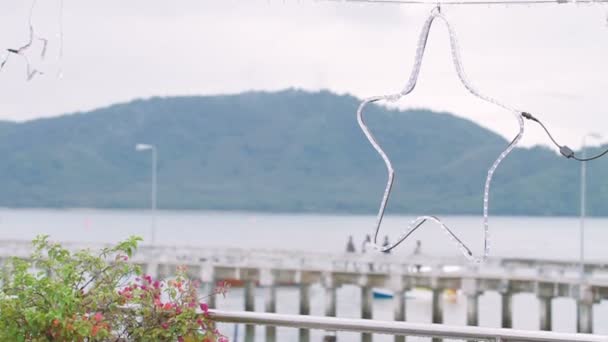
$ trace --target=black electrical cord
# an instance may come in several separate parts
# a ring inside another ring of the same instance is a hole
[[[557,142],[543,123],[538,119],[531,114],[526,112],[522,112],[521,115],[525,118],[529,120],[533,121],[539,124],[544,130],[550,139],[559,149],[561,154],[565,157],[569,159],[573,159],[581,162],[585,162],[594,160],[602,157],[608,153],[608,149],[604,150],[603,152],[594,156],[587,158],[581,158],[577,157],[572,149],[565,145],[561,145]]]

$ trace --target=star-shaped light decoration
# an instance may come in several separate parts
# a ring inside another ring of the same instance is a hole
[[[387,169],[388,175],[387,182],[378,213],[373,233],[372,248],[384,252],[389,252],[408,238],[418,229],[427,222],[433,222],[440,226],[461,251],[465,258],[474,263],[483,263],[487,258],[490,250],[489,229],[489,203],[490,187],[493,175],[499,165],[512,151],[521,139],[524,132],[523,112],[506,105],[493,98],[480,93],[467,78],[462,65],[457,41],[455,33],[447,19],[441,12],[439,5],[431,13],[424,25],[420,35],[413,68],[406,86],[400,93],[376,96],[365,99],[357,109],[357,120],[361,129],[373,147],[383,160]],[[436,19],[443,21],[446,25],[449,34],[452,58],[459,79],[469,93],[484,101],[502,108],[514,114],[520,127],[516,136],[489,168],[484,186],[483,209],[483,224],[484,248],[481,256],[474,256],[472,251],[453,231],[436,216],[420,216],[413,220],[399,237],[395,243],[381,246],[377,243],[378,236],[393,185],[395,174],[391,161],[366,124],[364,118],[364,110],[367,105],[379,101],[385,101],[394,102],[411,93],[416,86],[431,26]]]

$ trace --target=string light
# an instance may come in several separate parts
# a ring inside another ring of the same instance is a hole
[[[499,0],[495,1],[477,0],[464,1],[454,0],[436,1],[414,0],[321,0],[328,2],[340,2],[363,3],[388,4],[403,5],[430,5],[434,6],[453,5],[540,5],[563,4],[607,4],[608,0]]]
[[[38,74],[44,74],[39,69],[33,68],[28,57],[25,52],[31,48],[36,40],[41,41],[43,45],[42,46],[40,54],[40,58],[43,59],[45,58],[48,40],[42,37],[39,37],[35,35],[33,26],[30,23],[29,30],[29,38],[28,42],[24,45],[16,49],[7,49],[8,53],[0,65],[0,70],[2,70],[7,63],[9,59],[12,54],[19,56],[25,61],[26,65],[26,77],[28,81]]]
[[[46,56],[48,44],[48,39],[45,37],[37,35],[33,22],[33,16],[34,10],[37,4],[37,0],[33,0],[30,8],[28,21],[29,37],[27,43],[18,48],[12,48],[6,49],[7,53],[4,57],[0,58],[0,71],[4,68],[13,54],[23,59],[26,65],[26,78],[28,81],[32,80],[35,76],[44,74],[42,71],[34,67],[26,54],[28,50],[33,49],[38,45],[41,44],[39,58],[43,61]],[[59,26],[60,30],[59,35],[59,51],[58,60],[60,63],[63,55],[63,0],[59,0],[60,2]],[[61,66],[60,68],[60,78],[61,76]]]
[[[59,33],[59,50],[57,59],[58,65],[58,72],[57,77],[61,79],[63,76],[63,60],[64,38],[64,28],[63,24],[64,4],[64,0],[59,0],[59,15],[58,19]]]
[[[439,225],[460,250],[467,259],[476,263],[484,262],[488,256],[490,251],[489,222],[489,203],[491,182],[494,174],[499,165],[512,151],[522,138],[524,131],[524,123],[521,111],[506,105],[491,97],[482,94],[473,86],[466,76],[462,65],[457,41],[455,33],[446,17],[441,14],[440,7],[436,7],[431,13],[424,25],[420,35],[413,68],[408,81],[403,90],[398,93],[371,97],[363,100],[357,111],[357,120],[362,130],[371,144],[384,161],[388,174],[387,182],[377,216],[373,238],[372,247],[377,250],[385,252],[392,250],[404,241],[415,231],[428,221],[432,221]],[[412,221],[402,235],[398,237],[397,242],[387,246],[379,246],[377,242],[380,229],[394,181],[395,173],[391,161],[365,123],[363,115],[363,111],[368,104],[383,100],[391,102],[397,101],[413,91],[417,82],[431,26],[436,19],[442,20],[448,29],[453,63],[460,81],[470,93],[479,98],[507,110],[515,116],[519,125],[518,133],[505,150],[501,153],[488,170],[484,187],[483,208],[483,225],[484,247],[482,257],[476,257],[468,246],[446,225],[438,218],[434,216],[421,216]]]

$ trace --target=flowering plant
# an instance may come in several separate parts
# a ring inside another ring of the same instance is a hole
[[[199,282],[188,279],[184,268],[179,268],[175,278],[168,281],[158,281],[147,275],[142,276],[139,267],[128,262],[141,238],[133,237],[112,247],[102,249],[97,255],[87,250],[72,252],[55,243],[50,243],[45,235],[33,241],[34,251],[28,259],[12,258],[3,270],[0,288],[0,341],[26,341],[30,342],[57,341],[166,341],[192,342],[197,341],[220,342],[228,341],[217,330],[207,314],[208,308],[198,295]],[[225,293],[225,287],[220,287],[213,293]]]

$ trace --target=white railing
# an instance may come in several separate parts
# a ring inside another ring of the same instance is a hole
[[[249,312],[241,312],[210,310],[210,318],[217,322],[297,328],[304,329],[314,329],[330,331],[343,331],[393,335],[416,336],[439,338],[447,338],[467,340],[505,342],[608,342],[608,336],[604,336],[585,334],[575,334],[540,331],[529,331],[509,329],[488,328],[465,326],[453,326],[438,324],[425,324],[401,322],[359,319],[350,319],[326,317]]]

